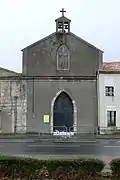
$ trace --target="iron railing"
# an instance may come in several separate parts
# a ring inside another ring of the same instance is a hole
[[[120,135],[120,127],[98,127],[80,126],[72,126],[68,128],[65,126],[55,126],[53,127],[49,126],[49,128],[41,131],[40,129],[39,131],[39,127],[31,126],[18,126],[17,124],[16,129],[16,131],[7,133],[7,132],[3,134],[8,134],[17,135],[21,134],[22,135],[26,135],[30,136],[30,135],[34,136],[45,137],[54,137],[52,136],[61,137],[73,137],[71,136],[78,137],[76,136],[81,137],[85,135],[93,136],[106,135]],[[0,133],[1,135],[2,133],[2,128]]]
[[[22,133],[26,134],[30,134],[42,136],[48,135],[51,136],[51,135],[58,136],[69,136],[78,135],[89,134],[93,135],[97,134],[94,132],[97,132],[97,128],[86,126],[72,126],[68,128],[65,126],[49,126],[49,128],[47,131],[46,128],[44,132],[44,130],[42,131],[37,130],[40,128],[33,126],[35,127],[31,126],[17,126],[16,129],[17,129],[16,133],[18,134]]]

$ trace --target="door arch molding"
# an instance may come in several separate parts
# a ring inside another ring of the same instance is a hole
[[[53,98],[51,104],[51,111],[50,126],[50,132],[53,133],[53,125],[54,111],[54,105],[57,98],[62,92],[64,92],[71,98],[73,106],[73,123],[74,129],[73,127],[73,132],[76,132],[77,130],[77,108],[75,100],[74,100],[69,92],[64,89],[63,89],[59,91],[58,91],[54,97]]]

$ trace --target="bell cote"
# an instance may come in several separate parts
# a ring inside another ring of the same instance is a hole
[[[69,33],[70,31],[70,24],[71,20],[70,20],[64,16],[64,13],[66,12],[63,7],[61,11],[60,11],[62,14],[63,15],[59,18],[55,20],[56,24],[56,32],[65,33]]]

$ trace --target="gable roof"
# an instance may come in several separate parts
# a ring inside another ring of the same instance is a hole
[[[30,45],[27,46],[20,51],[23,51],[28,48],[33,47],[33,46],[38,44],[39,43],[48,39],[56,34],[56,33],[57,32],[53,33],[35,42]]]
[[[104,62],[102,68],[98,71],[101,73],[120,73],[120,61],[114,61],[112,62]]]
[[[49,35],[44,38],[43,38],[28,46],[22,49],[21,51],[23,51],[28,48],[32,47],[37,44],[48,39],[53,36],[57,34],[58,33],[60,32],[55,32]],[[70,32],[67,34],[69,34],[79,40],[88,45],[88,46],[100,51],[103,53],[103,51],[98,48],[90,43],[86,41],[78,36]]]
[[[88,45],[88,46],[100,51],[103,53],[104,51],[98,48],[87,41],[78,36],[71,32],[70,31],[70,35],[71,35],[77,39]]]
[[[5,71],[9,73],[12,73],[18,75],[16,74],[21,74],[14,71],[10,70],[6,68],[0,67],[0,70]]]
[[[67,21],[71,22],[72,21],[64,16],[62,16],[58,18],[55,20],[55,22],[60,20],[63,21]]]

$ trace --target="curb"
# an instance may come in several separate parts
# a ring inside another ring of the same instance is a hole
[[[37,135],[37,136],[32,135],[34,136],[30,135],[25,135],[21,136],[15,135],[3,135],[5,136],[1,135],[0,134],[0,139],[30,139],[31,137],[31,139],[35,138],[33,139],[46,140],[61,140],[59,139],[60,137],[56,138],[58,137],[53,138],[49,137],[50,136],[46,137],[41,136]],[[62,137],[60,138],[65,141],[69,140],[68,141],[72,140],[72,141],[76,140],[74,141],[80,140],[84,140],[82,139],[86,140],[85,139],[89,140],[87,139],[92,140],[102,139],[100,140],[104,139],[102,140],[109,139],[120,139],[120,136],[96,136],[92,137],[88,136],[83,137],[85,136],[81,137],[83,136],[79,137],[75,137],[71,138],[67,137],[67,138]]]

